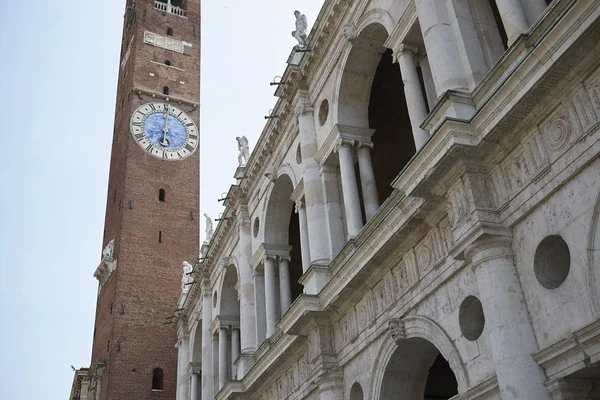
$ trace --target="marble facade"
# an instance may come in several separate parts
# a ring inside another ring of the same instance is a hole
[[[194,284],[181,299],[184,305],[176,317],[179,335],[178,400],[219,399],[462,399],[600,399],[600,232],[600,60],[600,2],[581,0],[497,0],[493,1],[435,0],[334,0],[326,2],[307,40],[310,52],[292,53],[278,90],[276,107],[246,165],[236,171],[237,184],[230,187],[222,219],[192,273]],[[373,128],[375,113],[373,103],[384,61],[390,52],[398,82],[405,130],[399,147],[374,142],[385,127]],[[415,149],[400,166],[389,160],[409,148]]]

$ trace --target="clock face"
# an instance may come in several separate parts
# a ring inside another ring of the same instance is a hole
[[[167,160],[182,160],[194,153],[198,145],[198,131],[194,122],[185,112],[174,106],[164,103],[147,103],[136,109],[131,119],[131,132],[138,145],[148,153],[157,158]]]

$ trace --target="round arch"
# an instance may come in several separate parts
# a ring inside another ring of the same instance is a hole
[[[470,386],[469,379],[462,360],[458,351],[451,339],[441,327],[431,319],[421,316],[412,316],[401,319],[404,323],[406,334],[406,340],[413,339],[422,339],[430,343],[435,347],[448,363],[456,379],[459,393],[465,392]],[[373,371],[371,385],[371,399],[378,399],[387,367],[399,346],[394,341],[389,333],[384,340],[377,355],[376,361]]]
[[[344,53],[342,65],[336,84],[333,114],[335,123],[360,128],[369,128],[369,118],[368,111],[371,89],[375,75],[381,56],[385,50],[383,44],[389,35],[385,26],[376,18],[377,14],[371,14],[370,17],[365,17],[364,21],[361,20],[362,30],[357,28],[358,34],[352,43],[348,43]]]
[[[294,204],[290,197],[295,187],[292,177],[285,172],[280,174],[278,170],[278,175],[268,194],[265,197],[265,204],[263,216],[264,225],[263,234],[263,239],[264,243],[273,244],[288,244],[288,237],[289,221],[293,208]]]
[[[600,301],[597,287],[600,285],[600,258],[598,254],[600,249],[600,195],[599,193],[593,213],[589,236],[588,247],[588,288],[592,304],[592,308],[594,313],[597,317],[600,316]]]
[[[189,341],[189,353],[191,356],[191,362],[198,363],[202,362],[202,325],[201,320],[197,320],[194,326],[190,332]]]
[[[219,279],[220,281],[218,285],[218,315],[229,316],[240,316],[240,307],[238,293],[236,287],[239,282],[239,274],[236,266],[229,262],[223,269]]]

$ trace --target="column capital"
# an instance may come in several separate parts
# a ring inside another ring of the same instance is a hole
[[[512,249],[512,236],[490,235],[485,235],[485,236],[478,238],[465,249],[464,253],[466,260],[470,261],[474,270],[486,261],[499,258],[509,258],[513,263],[514,255]]]
[[[357,148],[359,149],[363,148],[367,148],[373,151],[374,145],[371,141],[358,141],[357,144]]]
[[[351,148],[355,146],[357,142],[354,140],[350,139],[338,138],[335,145],[334,150],[335,152],[339,152],[340,148],[344,147],[348,147]]]
[[[394,47],[393,54],[393,62],[395,63],[399,62],[399,58],[403,55],[412,55],[413,57],[417,55],[418,53],[418,47],[410,45],[403,43],[399,43],[398,45]]]
[[[314,112],[314,108],[310,102],[310,98],[308,94],[309,93],[301,93],[299,96],[294,109],[294,114],[298,117],[304,114]]]
[[[287,255],[279,255],[278,257],[279,261],[284,261],[291,262],[291,256]]]

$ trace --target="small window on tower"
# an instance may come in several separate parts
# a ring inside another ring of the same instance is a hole
[[[166,193],[164,189],[160,189],[159,192],[159,196],[158,198],[160,202],[165,202]]]
[[[152,390],[162,391],[163,389],[163,373],[162,369],[158,368],[153,369],[152,386]]]
[[[163,89],[163,94],[165,95],[169,95],[170,90],[168,86],[164,86]]]
[[[173,29],[169,27],[167,30],[167,35],[169,36],[173,36]]]
[[[169,60],[165,60],[164,64],[168,66],[171,66],[171,61]]]

